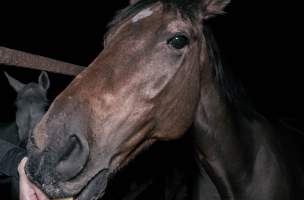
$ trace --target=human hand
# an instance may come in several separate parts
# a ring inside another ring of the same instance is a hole
[[[27,159],[26,157],[22,159],[18,166],[19,178],[19,188],[20,192],[19,196],[20,200],[49,200],[49,198],[38,188],[32,183],[29,181],[25,173],[24,169]]]

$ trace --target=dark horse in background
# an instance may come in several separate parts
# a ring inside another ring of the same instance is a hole
[[[50,84],[48,76],[46,72],[41,72],[38,79],[38,83],[33,82],[25,84],[12,77],[5,72],[5,76],[6,76],[10,85],[17,93],[16,102],[15,100],[16,110],[15,121],[9,124],[1,124],[0,131],[0,138],[18,146],[25,148],[30,134],[33,130],[36,125],[40,120],[46,111],[46,107],[48,106],[47,93]]]
[[[236,94],[233,78],[229,77],[222,65],[210,31],[207,26],[208,19],[222,12],[230,0],[143,0],[134,1],[115,18],[105,39],[105,48],[90,66],[75,78],[71,84],[58,96],[34,131],[29,143],[30,156],[26,169],[28,176],[52,198],[56,198],[73,196],[80,200],[90,200],[102,197],[110,178],[141,152],[157,141],[178,139],[186,133],[191,136],[194,156],[202,173],[197,175],[193,188],[193,199],[244,199],[291,200],[304,198],[303,167],[303,137],[297,133],[285,133],[282,128],[274,126],[265,118],[259,114]],[[214,196],[208,194],[214,191],[212,185],[218,194]],[[205,182],[209,177],[211,182]]]
[[[0,140],[4,140],[10,143],[22,148],[26,148],[28,138],[31,133],[36,125],[42,117],[46,111],[48,104],[47,93],[50,83],[48,76],[46,72],[41,72],[38,79],[38,83],[32,82],[25,84],[12,77],[5,72],[5,76],[6,76],[11,87],[17,92],[17,96],[15,101],[16,109],[15,121],[8,123],[0,123]],[[11,197],[13,199],[19,199],[18,190],[18,186],[19,182],[15,177],[11,178],[5,177],[0,177],[0,195],[3,199],[3,192],[8,193],[2,189],[7,186],[12,188]]]

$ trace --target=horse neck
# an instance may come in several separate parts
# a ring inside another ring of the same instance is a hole
[[[254,119],[250,120],[240,113],[234,113],[229,110],[224,100],[219,93],[216,84],[212,83],[207,87],[203,87],[201,91],[201,97],[195,119],[194,124],[194,129],[193,133],[195,150],[198,163],[200,168],[204,168],[216,186],[220,194],[223,199],[239,199],[248,198],[251,193],[260,192],[262,193],[267,191],[267,186],[272,186],[263,184],[266,179],[274,181],[274,173],[279,173],[279,169],[277,163],[277,159],[274,153],[274,149],[271,145],[272,129],[264,118],[253,112]],[[265,188],[259,188],[258,183]],[[269,194],[259,194],[264,195],[269,197]]]

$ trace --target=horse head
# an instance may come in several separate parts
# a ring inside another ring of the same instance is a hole
[[[52,198],[75,196],[79,199],[95,199],[102,196],[109,178],[125,165],[139,153],[158,140],[171,140],[181,137],[192,124],[201,94],[202,88],[210,88],[213,76],[208,54],[208,50],[203,32],[205,20],[216,14],[221,13],[229,0],[146,0],[134,1],[115,18],[105,39],[105,47],[92,64],[75,78],[72,82],[55,100],[47,113],[35,129],[30,141],[30,157],[26,168],[28,176]]]
[[[38,83],[30,82],[32,83],[25,84],[12,77],[5,72],[5,74],[10,84],[14,89],[17,93],[17,97],[15,102],[16,106],[16,122],[18,129],[18,134],[21,144],[26,144],[28,139],[29,134],[32,132],[35,126],[39,121],[42,117],[46,110],[46,106],[48,105],[47,95],[47,91],[50,85],[48,76],[46,72],[41,72],[41,73],[38,79]]]

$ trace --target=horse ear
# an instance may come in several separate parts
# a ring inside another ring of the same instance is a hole
[[[41,87],[45,90],[48,90],[50,86],[50,81],[48,75],[45,71],[42,71],[39,76],[38,82],[40,86],[43,86]]]
[[[8,80],[9,84],[13,87],[16,92],[18,92],[26,85],[21,82],[12,77],[8,74],[5,72],[4,73],[5,75]]]
[[[214,16],[219,14],[223,14],[224,12],[224,8],[229,4],[231,0],[202,0],[203,15],[203,19],[208,19]]]
[[[140,1],[141,0],[129,0],[129,4],[132,5]]]

